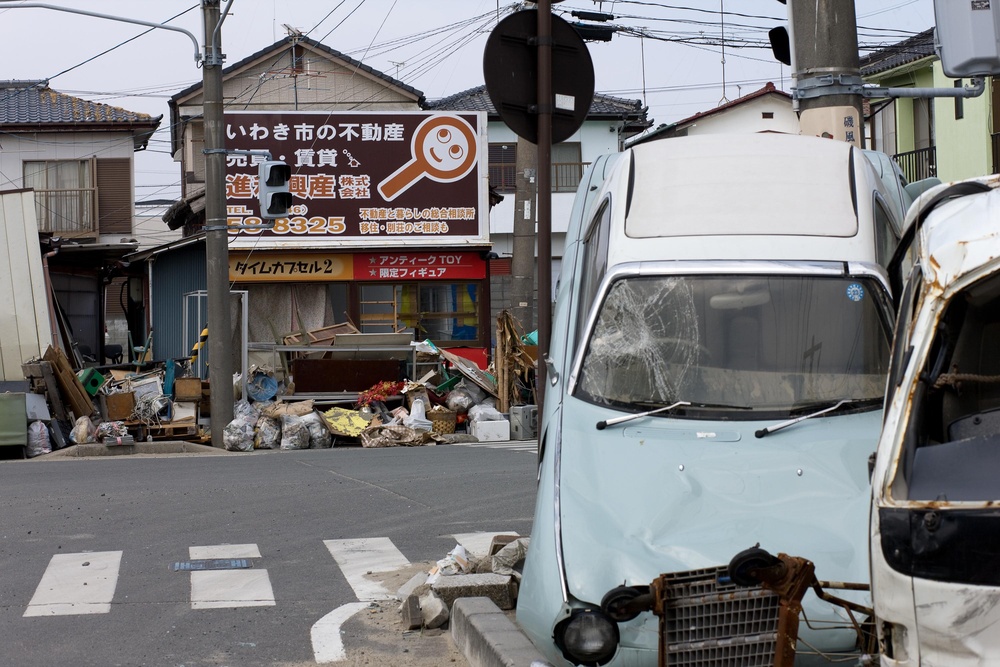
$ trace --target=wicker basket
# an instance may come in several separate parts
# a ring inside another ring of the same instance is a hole
[[[436,408],[427,412],[426,416],[432,425],[432,431],[437,434],[450,434],[455,432],[456,424],[456,413],[450,410]]]

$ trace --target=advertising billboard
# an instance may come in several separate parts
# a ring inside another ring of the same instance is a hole
[[[488,243],[488,175],[485,113],[375,112],[230,112],[225,113],[227,223],[230,228],[231,248],[291,248],[425,246],[470,245]],[[292,204],[287,218],[279,218],[269,230],[261,219],[257,197],[257,167],[269,157],[290,165]]]

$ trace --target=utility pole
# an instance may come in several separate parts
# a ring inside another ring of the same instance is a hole
[[[536,374],[536,398],[540,411],[543,404],[546,387],[547,370],[545,362],[549,352],[552,308],[551,269],[552,264],[551,237],[551,162],[553,97],[552,72],[552,27],[551,0],[538,0],[537,15],[537,89],[538,112],[537,121],[537,166],[538,266],[538,359]]]
[[[535,193],[537,154],[536,145],[523,138],[518,138],[516,146],[515,167],[515,188],[512,255],[512,287],[511,291],[512,313],[527,333],[534,330],[536,224],[535,223],[537,210]]]
[[[862,148],[863,116],[860,69],[854,0],[814,0],[807,2],[788,0],[788,9],[793,36],[795,92],[800,121],[800,134],[826,137],[846,141]]]
[[[202,0],[205,41],[205,53],[203,63],[203,98],[204,150],[206,165],[205,199],[206,263],[208,325],[209,377],[211,396],[211,433],[213,446],[223,448],[224,427],[233,419],[233,364],[230,350],[232,334],[230,303],[227,220],[225,192],[225,169],[226,161],[223,128],[222,65],[224,59],[221,46],[220,0]]]

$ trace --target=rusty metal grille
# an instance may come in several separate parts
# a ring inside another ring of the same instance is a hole
[[[759,588],[746,588],[719,582],[720,577],[727,577],[727,567],[719,567],[664,575],[667,585],[667,607],[664,619],[665,641],[667,648],[666,664],[671,666],[696,667],[754,667],[774,664],[780,606],[780,599],[775,593]]]

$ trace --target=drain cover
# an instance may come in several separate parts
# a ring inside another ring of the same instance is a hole
[[[181,562],[174,562],[173,571],[218,570],[237,569],[249,569],[253,567],[252,563],[247,559],[203,559]]]

